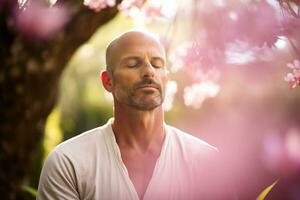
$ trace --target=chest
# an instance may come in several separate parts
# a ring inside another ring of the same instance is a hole
[[[173,150],[145,156],[126,152],[120,150],[120,156],[116,155],[113,150],[90,159],[91,163],[89,164],[85,162],[81,166],[76,166],[78,189],[81,199],[114,199],[135,200],[142,199],[147,200],[160,199],[169,200],[192,199],[188,197],[192,195],[190,186],[196,184],[188,184],[194,181],[195,173],[192,173],[192,177],[189,172],[190,165],[185,164],[186,159],[181,156],[181,154]]]
[[[133,184],[140,199],[142,199],[152,178],[156,163],[159,156],[158,154],[145,155],[135,154],[128,154],[124,153],[123,152],[122,157],[123,162],[126,167],[130,179]]]

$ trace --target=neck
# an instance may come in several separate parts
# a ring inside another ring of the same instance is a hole
[[[153,149],[160,148],[162,145],[164,137],[163,120],[163,111],[161,106],[154,109],[150,111],[143,111],[133,110],[132,108],[117,106],[115,104],[114,115],[113,130],[116,137],[117,142],[120,147],[132,148],[138,151],[143,152],[147,152]]]

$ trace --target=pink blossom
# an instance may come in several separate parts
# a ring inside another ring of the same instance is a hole
[[[287,13],[286,12],[285,18],[281,21],[283,21],[281,29],[282,29],[282,33],[289,38],[292,38],[299,39],[299,37],[300,31],[299,33],[300,27],[300,23],[299,19],[292,16]]]
[[[190,106],[196,109],[201,107],[202,103],[208,98],[210,98],[214,97],[219,93],[220,89],[219,85],[216,84],[216,83],[209,81],[204,81],[202,82],[201,82],[193,84],[190,86],[185,87],[184,92],[184,101],[186,106]]]
[[[58,6],[48,7],[43,4],[38,3],[35,1],[28,3],[22,10],[20,9],[17,10],[15,20],[16,18],[16,29],[24,36],[28,38],[35,39],[50,39],[55,36],[56,33],[63,28],[63,27],[69,19],[69,14],[65,7]]]
[[[182,70],[184,74],[188,76],[188,79],[195,83],[189,86],[185,87],[183,96],[185,105],[190,106],[196,109],[201,107],[202,103],[208,98],[214,97],[219,93],[220,87],[216,83],[220,76],[220,72],[217,68],[213,66],[213,63],[209,54],[209,50],[205,50],[198,45],[198,43],[185,43],[177,48],[175,52],[170,56],[170,60],[172,64],[171,71],[175,72],[179,70]]]
[[[142,0],[124,0],[120,3],[122,4],[119,4],[118,8],[121,12],[127,16],[133,17],[134,14],[132,13],[140,12],[141,9],[144,3],[144,1]]]
[[[97,12],[98,12],[107,7],[112,7],[116,5],[116,1],[114,0],[84,0],[84,5],[89,7],[91,9]]]
[[[156,17],[163,17],[165,16],[162,11],[162,6],[153,4],[154,3],[145,3],[145,1],[143,0],[123,0],[119,6],[118,7],[118,8],[121,12],[127,16],[132,18],[136,18],[143,21],[144,22],[150,22]]]
[[[208,43],[213,48],[223,49],[225,44],[228,42],[233,42],[236,40],[243,40],[254,46],[262,46],[265,42],[269,46],[273,45],[277,40],[277,36],[280,30],[280,23],[275,10],[267,1],[248,1],[244,3],[238,3],[234,4],[228,3],[224,3],[224,6],[218,6],[218,7],[210,5],[212,1],[204,1],[205,6],[199,7],[200,10],[195,8],[195,11],[199,17],[195,20],[200,25],[194,28],[199,28],[205,32],[205,36],[204,41]]]
[[[146,5],[143,9],[142,11],[144,12],[144,15],[151,18],[159,16],[160,17],[164,17],[164,13],[163,15],[162,10],[160,6],[150,5]]]
[[[141,9],[144,4],[144,0],[123,0],[119,6],[118,7],[119,10],[122,11],[127,11],[133,8],[136,8]]]
[[[215,52],[202,48],[199,44],[194,42],[195,43],[186,43],[178,47],[169,57],[172,64],[171,71],[174,72],[178,71],[180,69],[184,70],[185,74],[187,74],[194,81],[205,81],[207,80],[216,81],[219,79],[220,73],[218,69],[214,66],[218,63],[215,62]]]
[[[186,43],[178,47],[170,58],[173,65],[172,67],[176,69],[174,70],[177,71],[177,69],[184,68],[182,67],[190,69],[194,71],[194,70],[199,68],[202,67],[201,49],[199,45],[196,43]]]
[[[292,62],[294,63],[288,63],[287,66],[288,68],[292,69],[292,72],[288,73],[284,78],[285,81],[287,81],[291,88],[295,88],[297,85],[300,86],[300,65],[299,60],[296,59]]]

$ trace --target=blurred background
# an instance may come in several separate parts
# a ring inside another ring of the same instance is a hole
[[[49,152],[62,141],[103,124],[112,116],[113,105],[111,95],[105,92],[102,86],[100,76],[101,70],[105,69],[105,47],[115,37],[128,29],[137,28],[150,31],[159,36],[167,51],[170,80],[167,86],[167,94],[164,105],[166,122],[202,139],[219,148],[223,163],[221,167],[236,187],[237,199],[255,199],[267,186],[277,182],[265,199],[300,199],[300,24],[300,0],[294,0],[175,0],[145,0],[86,0],[82,2],[22,0],[17,1],[1,0],[0,5],[0,71],[1,107],[0,191],[6,199],[34,199],[41,168]]]

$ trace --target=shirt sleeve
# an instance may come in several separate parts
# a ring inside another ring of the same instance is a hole
[[[55,150],[50,153],[44,165],[41,174],[38,187],[37,200],[65,200],[69,199],[80,200],[77,188],[76,175],[74,167],[72,162],[67,156],[60,152]]]

